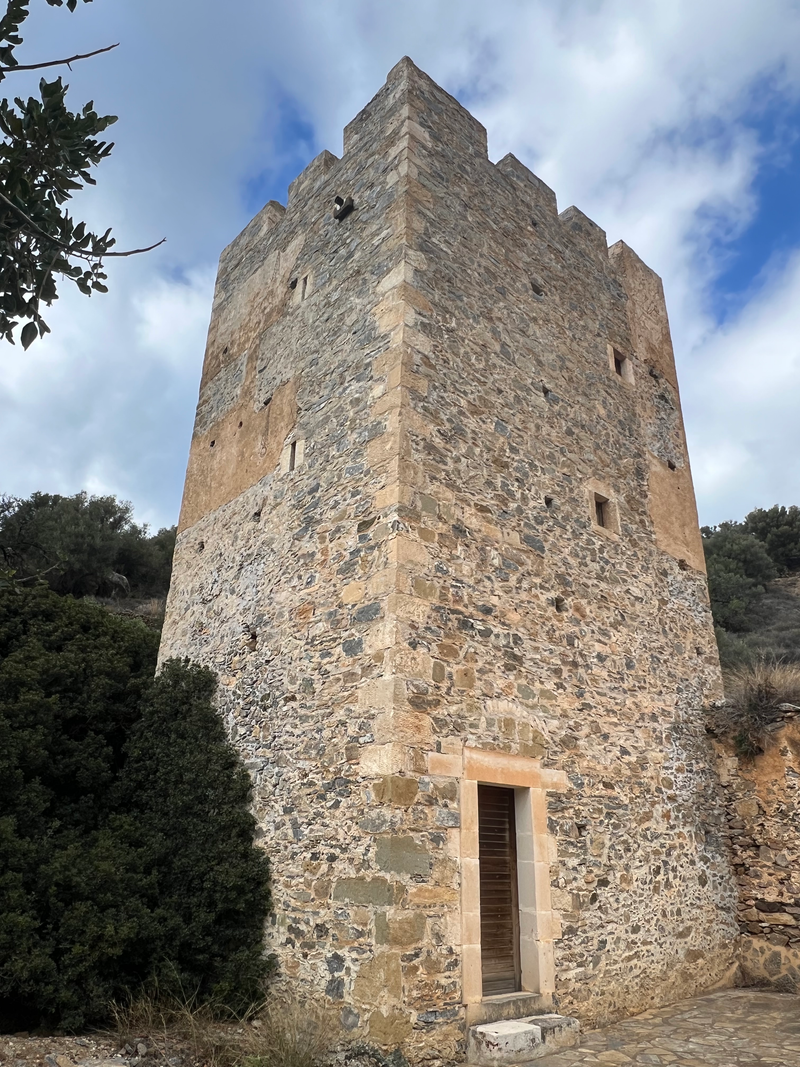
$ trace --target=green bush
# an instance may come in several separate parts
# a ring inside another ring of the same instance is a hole
[[[708,576],[711,605],[715,624],[727,631],[742,632],[751,628],[753,610],[765,592],[767,584],[777,576],[777,569],[762,543],[754,536],[744,531],[740,524],[724,523],[719,528],[703,528],[703,540]]]
[[[744,523],[745,530],[763,543],[767,552],[782,573],[795,571],[800,568],[800,509],[796,506],[785,507],[776,505],[769,509],[755,509],[746,516]]]
[[[40,586],[32,590],[0,590],[0,1026],[25,1027],[39,1023],[73,1028],[105,1018],[111,999],[127,997],[155,979],[165,989],[178,986],[239,1008],[257,997],[264,974],[263,927],[269,908],[267,859],[253,844],[254,820],[248,809],[249,777],[229,744],[212,702],[214,679],[208,670],[171,660],[154,681],[158,636],[138,622],[119,618],[94,605],[59,596]]]

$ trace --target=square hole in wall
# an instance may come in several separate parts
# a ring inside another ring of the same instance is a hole
[[[633,367],[632,358],[609,343],[608,350],[609,364],[610,368],[616,377],[629,384],[633,384]]]
[[[613,535],[619,534],[620,530],[618,511],[616,503],[606,494],[592,490],[590,494],[591,517],[594,528],[602,529]]]

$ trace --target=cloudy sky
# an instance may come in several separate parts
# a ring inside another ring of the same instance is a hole
[[[67,288],[47,317],[54,334],[29,349],[0,347],[0,492],[103,492],[133,500],[138,518],[157,527],[177,520],[218,254],[268,198],[285,201],[287,183],[324,147],[340,155],[342,128],[378,89],[393,64],[406,53],[486,124],[492,160],[511,150],[556,190],[561,210],[574,203],[606,229],[610,242],[623,238],[665,279],[701,520],[711,524],[772,503],[800,504],[800,107],[800,1],[796,0],[486,0],[232,0],[96,0],[71,14],[34,0],[20,62],[54,58],[120,41],[118,50],[65,70],[73,109],[93,98],[99,112],[120,115],[112,132],[118,145],[75,210],[102,230],[111,225],[121,248],[168,239],[155,253],[112,263],[110,295],[85,298]],[[3,84],[10,94],[28,93],[21,74]]]

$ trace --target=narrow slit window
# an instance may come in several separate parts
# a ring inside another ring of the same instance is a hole
[[[289,464],[288,469],[290,472],[295,471],[297,455],[297,441],[292,441],[290,446],[289,455]]]
[[[595,521],[598,526],[606,528],[608,525],[608,500],[596,494],[594,495],[595,516]]]
[[[634,378],[632,360],[623,352],[608,343],[609,366],[613,373],[627,383],[632,385]]]

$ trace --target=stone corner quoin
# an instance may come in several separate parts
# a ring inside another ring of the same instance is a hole
[[[387,1049],[401,1044],[411,1063],[459,1060],[471,1022],[557,1010],[593,1024],[710,988],[728,970],[735,934],[735,889],[720,833],[722,816],[700,711],[720,690],[720,677],[666,310],[660,280],[623,242],[608,249],[604,232],[575,207],[558,214],[555,193],[513,156],[490,163],[483,126],[407,58],[345,131],[343,156],[323,152],[291,183],[287,207],[271,201],[221,255],[160,654],[189,656],[217,671],[219,708],[254,780],[254,810],[272,863],[275,915],[267,936],[282,978],[337,1004],[343,1029]],[[513,874],[499,880],[511,896],[492,902],[490,855],[496,844]],[[525,995],[487,1002],[488,991],[510,985]]]

